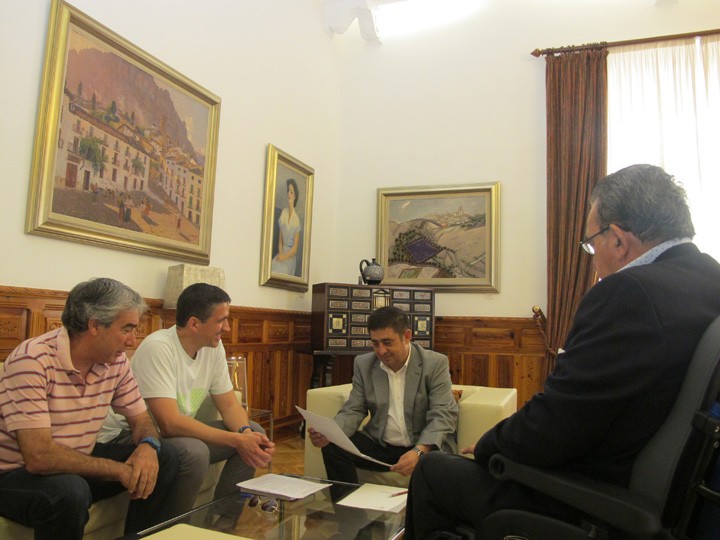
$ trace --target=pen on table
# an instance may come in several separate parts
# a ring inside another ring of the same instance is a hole
[[[389,497],[394,497],[406,494],[408,493],[408,490],[403,490],[389,495]]]

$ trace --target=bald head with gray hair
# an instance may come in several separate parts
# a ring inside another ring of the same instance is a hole
[[[93,278],[93,279],[80,283],[73,288],[68,296],[62,316],[62,321],[70,337],[74,337],[88,330],[89,320],[94,319],[104,326],[108,328],[122,311],[133,310],[141,314],[146,311],[147,306],[140,294],[120,282],[110,278]]]

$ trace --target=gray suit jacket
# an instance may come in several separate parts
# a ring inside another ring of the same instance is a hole
[[[452,395],[448,360],[446,356],[423,348],[411,342],[411,352],[406,375],[404,403],[405,421],[408,433],[414,444],[433,445],[447,452],[455,453],[457,448],[456,437],[458,407]],[[334,419],[347,435],[351,436],[356,432],[369,412],[372,416],[362,431],[380,444],[385,445],[382,438],[387,421],[389,405],[389,386],[387,373],[380,368],[380,361],[373,352],[355,357],[351,394]]]

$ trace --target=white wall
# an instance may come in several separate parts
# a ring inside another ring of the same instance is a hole
[[[533,49],[601,41],[615,41],[696,31],[720,27],[720,2],[713,0],[679,0],[675,3],[650,0],[484,0],[482,9],[461,24],[408,37],[383,40],[381,47],[361,41],[356,28],[335,39],[344,41],[341,78],[344,120],[341,125],[340,200],[348,241],[338,240],[336,261],[348,261],[337,266],[336,275],[352,281],[357,258],[375,254],[376,189],[380,187],[474,183],[500,181],[500,294],[439,294],[436,298],[437,313],[462,315],[529,316],[532,304],[546,305],[545,61],[529,55]]]
[[[484,9],[468,20],[444,29],[379,44],[364,43],[354,27],[342,36],[329,37],[322,29],[322,0],[75,0],[70,3],[222,98],[214,213],[211,265],[224,268],[233,304],[309,311],[311,295],[258,286],[266,144],[270,142],[316,169],[311,250],[310,283],[326,281],[356,282],[358,260],[375,256],[377,187],[501,181],[500,294],[439,294],[436,300],[439,315],[529,316],[532,304],[545,304],[545,146],[544,61],[528,55],[535,48],[603,40],[612,41],[720,27],[720,3],[715,0],[680,0],[659,5],[653,0],[552,0],[486,0]],[[148,297],[162,297],[167,267],[176,261],[23,234],[36,115],[50,0],[0,0],[0,175],[1,284],[66,290],[89,276],[106,275],[120,279]]]
[[[228,291],[236,305],[309,310],[310,296],[258,285],[266,151],[269,142],[315,168],[317,185],[314,201],[319,221],[314,228],[311,279],[331,279],[331,268],[322,264],[323,251],[330,254],[336,232],[321,225],[335,205],[335,180],[338,171],[339,79],[336,67],[337,46],[322,30],[320,0],[122,0],[73,0],[71,4],[222,98],[210,265],[225,268]],[[13,253],[0,264],[0,284],[69,290],[75,283],[92,276],[107,275],[121,280],[148,297],[162,298],[167,267],[180,262],[24,234],[24,218],[50,0],[0,0],[0,71],[3,82],[0,86],[0,157],[3,187],[0,216],[4,254]]]

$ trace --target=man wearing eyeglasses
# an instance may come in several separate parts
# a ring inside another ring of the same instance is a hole
[[[580,305],[553,373],[546,379],[543,393],[537,394],[511,417],[500,422],[464,453],[473,454],[474,461],[455,456],[431,455],[422,460],[412,476],[406,519],[406,540],[427,538],[436,530],[451,530],[457,524],[467,524],[479,531],[485,516],[504,508],[524,509],[565,518],[573,517],[572,510],[514,483],[495,481],[488,472],[488,459],[499,452],[515,461],[538,467],[575,472],[600,480],[627,487],[634,458],[664,422],[675,400],[695,348],[707,326],[720,314],[720,263],[700,252],[691,240],[695,233],[683,188],[658,166],[634,165],[603,178],[592,192],[583,248],[591,255],[600,281],[587,292]]]

